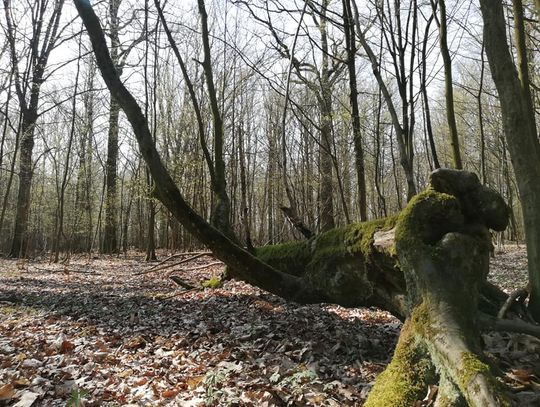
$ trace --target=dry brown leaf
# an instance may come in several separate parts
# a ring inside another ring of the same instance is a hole
[[[9,400],[13,398],[15,393],[14,386],[10,383],[8,383],[0,387],[0,400]]]
[[[18,362],[20,362],[26,359],[27,357],[28,356],[24,353],[19,353],[21,354],[16,355],[14,359]]]
[[[186,380],[186,383],[189,389],[194,389],[199,386],[199,385],[202,381],[204,379],[205,375],[200,375],[202,376],[198,376],[192,377]]]
[[[71,342],[67,340],[63,340],[60,346],[59,352],[62,354],[69,353],[73,351],[75,347],[75,345]]]
[[[131,369],[127,369],[116,375],[117,377],[121,378],[125,378],[131,376],[133,374],[133,370]]]
[[[140,386],[145,385],[148,381],[148,379],[146,378],[142,378],[134,382],[135,387],[136,386]]]
[[[170,389],[163,391],[161,395],[165,398],[172,398],[176,397],[176,396],[179,392],[179,390],[177,389]]]
[[[127,349],[136,349],[144,347],[146,344],[146,340],[141,336],[137,336],[133,338],[132,338],[126,343],[124,347]]]
[[[30,385],[30,382],[25,377],[21,377],[17,379],[11,382],[16,388],[21,388],[26,387]]]
[[[513,369],[511,372],[510,377],[516,380],[522,384],[526,385],[530,384],[531,375],[528,371],[521,369]]]
[[[108,352],[109,350],[108,348],[103,341],[99,340],[97,341],[96,341],[95,345],[99,350],[101,352]]]

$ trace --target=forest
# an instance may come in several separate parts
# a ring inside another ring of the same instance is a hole
[[[540,0],[177,0],[2,0],[0,57],[0,406],[154,406],[464,406],[483,407],[540,405],[540,144],[538,129],[540,85]]]

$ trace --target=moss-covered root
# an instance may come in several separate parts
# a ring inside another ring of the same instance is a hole
[[[418,400],[423,400],[430,384],[438,384],[440,389],[436,402],[436,407],[506,407],[510,405],[502,387],[496,380],[487,364],[482,361],[480,356],[472,350],[465,338],[464,330],[448,311],[447,304],[437,304],[427,305],[423,303],[414,309],[410,317],[405,322],[392,360],[385,370],[378,378],[366,402],[366,407],[385,407],[389,406],[404,407],[413,405]]]
[[[404,324],[392,360],[385,370],[379,376],[364,405],[366,407],[411,407],[416,400],[422,400],[426,393],[428,385],[435,382],[435,371],[425,347],[418,339],[415,325],[409,318]]]
[[[463,327],[461,318],[455,318],[445,302],[418,308],[424,308],[425,316],[421,335],[435,365],[441,376],[440,386],[442,390],[438,397],[440,400],[438,406],[463,406],[463,399],[467,400],[465,405],[472,407],[504,407],[510,405],[502,388],[492,373],[490,368],[482,359],[469,343],[474,342],[473,333],[469,327]]]

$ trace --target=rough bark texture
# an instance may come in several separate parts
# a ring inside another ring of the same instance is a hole
[[[107,142],[106,174],[105,178],[106,186],[105,209],[105,220],[103,241],[101,249],[103,253],[119,253],[117,226],[118,216],[117,170],[119,149],[118,139],[119,135],[119,125],[120,107],[111,92],[109,107],[109,124]],[[114,65],[121,76],[121,68],[119,53],[120,42],[119,33],[119,16],[118,16],[121,0],[110,0],[109,5],[111,52],[111,58]]]
[[[491,245],[488,228],[502,230],[507,226],[509,209],[498,194],[482,186],[474,174],[449,170],[438,170],[431,175],[431,187],[414,198],[400,215],[396,226],[395,247],[400,266],[407,282],[407,317],[393,360],[377,381],[365,406],[408,406],[423,398],[429,384],[439,384],[438,405],[501,406],[510,404],[482,354],[477,320],[479,296],[489,269],[489,256]]]
[[[447,24],[446,5],[444,0],[439,0],[440,13],[439,24],[439,32],[440,48],[443,61],[445,77],[445,91],[446,113],[450,137],[450,141],[452,152],[454,168],[461,169],[463,168],[459,144],[459,140],[454,105],[452,70],[452,63],[447,40]]]

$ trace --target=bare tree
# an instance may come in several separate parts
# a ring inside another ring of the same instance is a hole
[[[59,27],[64,0],[55,0],[52,7],[44,0],[36,0],[25,13],[31,15],[34,22],[32,31],[28,37],[28,45],[23,49],[24,55],[17,50],[17,43],[24,40],[17,37],[17,33],[13,19],[11,0],[4,0],[4,8],[6,23],[6,31],[14,77],[15,88],[19,103],[22,119],[20,130],[19,183],[17,202],[17,212],[10,256],[15,257],[25,257],[26,253],[27,241],[28,220],[30,207],[30,196],[33,173],[33,162],[32,158],[35,128],[39,115],[40,89],[46,78],[45,72],[49,58],[59,41],[61,31]],[[19,65],[25,66],[26,72],[20,72]]]

